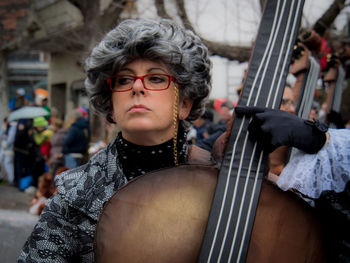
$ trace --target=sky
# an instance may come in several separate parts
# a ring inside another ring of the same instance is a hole
[[[247,0],[243,1],[239,0],[188,0],[185,1],[187,12],[191,21],[199,34],[210,40],[221,41],[236,45],[250,46],[256,35],[261,17],[261,12],[258,0]],[[240,63],[232,61],[228,61],[219,57],[212,57],[213,65],[213,87],[211,95],[212,98],[228,97],[233,100],[237,100],[235,89],[240,85],[244,70],[247,68],[247,63]],[[303,12],[302,25],[309,29],[325,11],[332,4],[333,0],[305,0]],[[157,17],[154,5],[150,4],[149,0],[138,0],[138,7],[142,16],[152,18]],[[342,29],[349,19],[350,15],[349,6],[336,18],[335,25],[338,30]],[[166,9],[170,14],[174,14],[175,7],[171,0],[166,0]],[[345,1],[350,4],[350,0]]]

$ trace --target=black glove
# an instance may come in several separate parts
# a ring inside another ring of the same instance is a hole
[[[328,127],[323,123],[316,120],[312,121],[304,120],[294,115],[284,111],[258,107],[236,106],[235,111],[237,116],[243,115],[254,116],[248,127],[249,135],[251,139],[255,140],[262,149],[268,152],[272,152],[278,147],[283,145],[295,147],[307,153],[313,154],[319,151],[323,146],[326,140],[326,134]]]

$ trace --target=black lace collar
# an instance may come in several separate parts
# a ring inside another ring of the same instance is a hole
[[[151,146],[142,146],[134,144],[126,140],[122,137],[122,133],[120,132],[117,137],[116,141],[116,145],[118,153],[118,159],[122,169],[124,173],[128,180],[132,179],[138,176],[146,173],[151,171],[174,166],[173,143],[172,139],[159,145]],[[186,140],[186,133],[182,131],[182,128],[179,130],[177,147],[178,149],[178,161],[180,164],[187,162],[188,150],[188,146]]]

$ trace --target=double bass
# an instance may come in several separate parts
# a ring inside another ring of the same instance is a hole
[[[150,173],[136,178],[117,191],[105,205],[97,224],[95,236],[95,262],[281,262],[323,262],[322,235],[318,221],[309,206],[291,192],[284,192],[265,179],[267,156],[257,148],[256,144],[248,140],[247,129],[250,118],[235,116],[220,168],[196,162]],[[281,100],[292,47],[294,43],[303,4],[301,0],[290,1],[270,0],[266,5],[239,105],[258,106],[277,108]]]

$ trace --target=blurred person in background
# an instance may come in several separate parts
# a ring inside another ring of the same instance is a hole
[[[65,163],[64,161],[63,146],[64,142],[67,132],[65,128],[63,126],[63,121],[57,118],[56,117],[53,121],[51,127],[52,125],[53,134],[51,138],[51,147],[49,163],[50,163],[51,171],[52,175],[55,175],[57,170],[59,167],[63,167]]]
[[[90,132],[89,125],[87,119],[83,117],[83,113],[78,109],[73,110],[69,116],[69,121],[71,124],[67,132],[63,145],[63,151],[65,164],[69,169],[75,168],[81,165],[84,156],[87,152],[88,146],[89,130]]]
[[[231,119],[233,112],[234,107],[233,102],[229,101],[224,101],[220,106],[220,112],[219,110],[220,119],[218,123],[219,125],[223,124],[227,124],[230,119]]]
[[[36,152],[35,157],[35,162],[32,174],[33,174],[33,186],[36,187],[38,186],[38,179],[41,175],[47,171],[47,163],[49,159],[51,147],[51,138],[53,134],[52,130],[48,128],[48,122],[45,117],[41,116],[41,117],[34,118],[33,123],[34,130],[33,133],[33,137],[35,144],[35,148]]]
[[[25,89],[21,88],[20,88],[16,90],[16,96],[9,101],[9,109],[12,111],[16,110],[24,106],[28,106],[32,104],[30,100],[30,98],[28,94],[26,94]]]
[[[33,169],[35,161],[36,152],[35,148],[35,144],[33,136],[33,119],[19,119],[17,122],[16,133],[15,131],[14,152],[15,179],[14,181],[15,185],[21,189],[21,190],[25,190],[20,186],[20,181],[24,178],[32,176]]]
[[[2,182],[4,175],[3,177],[4,157],[4,151],[6,147],[7,132],[9,127],[9,124],[6,116],[3,120],[3,122],[0,128],[0,182]]]
[[[194,121],[193,126],[195,128],[196,132],[196,137],[195,142],[197,143],[206,138],[209,137],[208,131],[207,131],[210,126],[212,125],[213,119],[213,114],[211,110],[210,109],[206,109],[203,115],[201,115],[198,119]]]
[[[7,135],[9,127],[9,123],[7,118],[6,116],[3,120],[3,122],[0,128],[0,183],[2,182],[4,178],[3,174],[4,174],[3,172],[5,168],[4,167],[4,153],[7,145],[6,141],[7,139]]]
[[[57,108],[53,107],[51,107],[50,114],[49,124],[52,125],[54,123],[55,119],[59,119],[62,120],[60,113]]]
[[[40,145],[40,152],[44,159],[47,161],[49,160],[51,148],[51,139],[53,135],[53,131],[45,117],[36,117],[38,118],[34,118],[33,127],[34,125],[34,138],[35,142],[39,147]]]
[[[0,172],[0,179],[4,179],[4,174],[6,174],[7,178],[7,183],[10,185],[14,185],[14,152],[13,148],[15,139],[17,126],[17,122],[13,121],[9,123],[5,117],[3,128],[1,134],[1,143],[0,158],[2,166],[3,169]]]
[[[49,121],[50,119],[50,114],[51,110],[49,106],[48,105],[48,100],[49,94],[47,90],[46,89],[38,88],[39,89],[35,89],[34,93],[35,95],[35,99],[34,99],[36,107],[37,106],[39,106],[44,108],[47,112],[47,113],[45,116],[46,120]]]
[[[216,140],[226,131],[227,125],[232,116],[234,109],[233,103],[230,101],[226,101],[221,103],[220,107],[220,111],[218,112],[220,116],[220,120],[216,123],[211,123],[213,124],[208,125],[206,132],[206,138],[203,139],[196,143],[197,146],[208,151],[211,151],[213,147]]]

